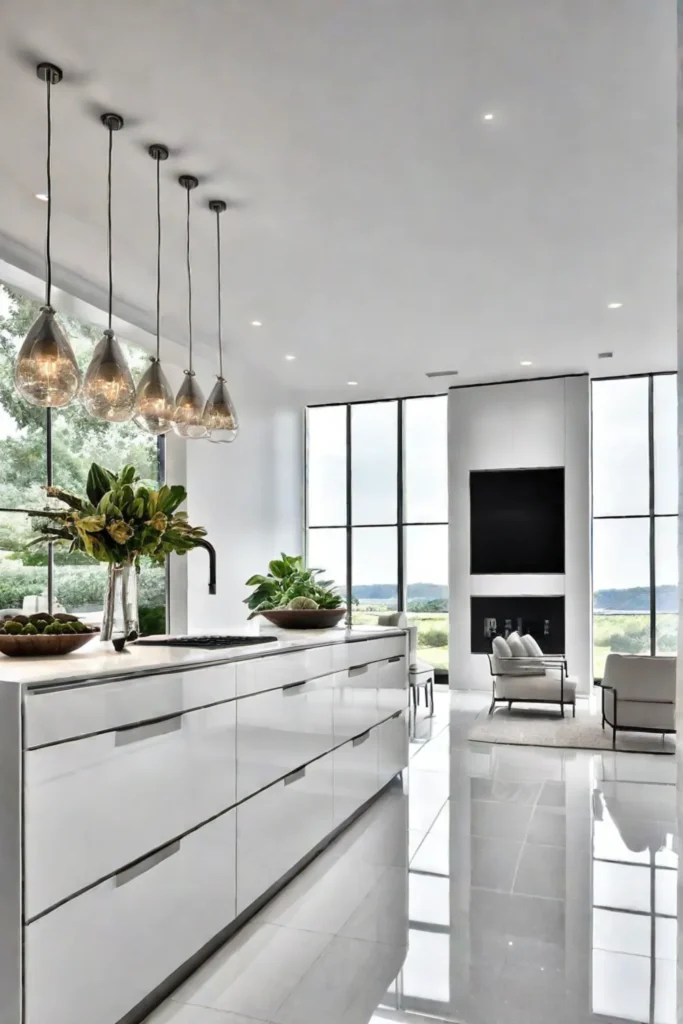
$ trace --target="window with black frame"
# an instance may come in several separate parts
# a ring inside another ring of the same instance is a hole
[[[678,649],[678,482],[677,377],[676,373],[594,380],[592,394],[593,426],[593,506],[594,676],[601,680],[606,658],[610,652],[650,655],[673,655]]]
[[[16,353],[41,304],[0,283],[0,485],[2,492],[0,519],[0,609],[66,610],[96,625],[101,617],[106,579],[106,566],[78,552],[71,555],[59,545],[50,549],[30,544],[34,538],[30,518],[18,510],[44,507],[46,497],[43,489],[49,480],[68,491],[83,492],[90,463],[95,461],[115,471],[127,463],[134,464],[144,481],[157,487],[161,470],[160,448],[156,438],[143,432],[133,423],[106,423],[92,418],[77,399],[64,409],[46,410],[27,404],[15,390],[13,376]],[[140,572],[140,620],[142,633],[165,632],[166,611],[166,577],[163,567],[145,563]],[[101,332],[88,324],[62,317],[80,365],[84,369]],[[122,342],[132,371],[142,373],[148,362],[145,352]]]
[[[307,411],[307,564],[324,568],[345,596],[354,624],[375,623],[382,612],[406,610],[410,624],[417,625],[420,658],[432,664],[440,673],[448,670],[448,589],[447,397],[441,396],[311,407]]]

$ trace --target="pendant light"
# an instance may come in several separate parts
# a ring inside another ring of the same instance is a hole
[[[159,144],[154,144],[147,150],[156,163],[157,257],[156,302],[156,355],[151,358],[150,365],[139,382],[136,394],[135,420],[138,425],[149,433],[156,436],[166,433],[172,427],[175,408],[171,391],[160,362],[160,303],[161,281],[161,222],[160,199],[160,162],[167,159],[169,155],[168,148]]]
[[[208,438],[208,429],[203,420],[204,406],[204,397],[195,377],[192,359],[192,289],[190,247],[190,192],[198,186],[198,178],[187,175],[179,176],[179,183],[186,191],[187,196],[186,219],[186,259],[188,290],[188,369],[184,371],[185,377],[176,396],[176,407],[174,415],[173,429],[179,436],[190,439]]]
[[[47,182],[45,303],[23,342],[17,357],[14,374],[15,385],[20,395],[30,404],[41,407],[58,408],[68,405],[77,393],[82,378],[74,353],[64,332],[57,321],[51,303],[52,266],[51,261],[51,222],[53,193],[51,167],[52,131],[51,102],[51,88],[62,80],[62,70],[50,63],[39,63],[36,70],[38,78],[46,83],[47,105],[47,149],[46,172]]]
[[[216,382],[209,396],[204,411],[204,420],[211,432],[211,443],[231,443],[236,439],[238,432],[238,421],[236,411],[227,387],[223,372],[222,321],[221,289],[222,285],[221,274],[221,252],[220,215],[228,208],[223,200],[214,200],[209,202],[209,209],[216,214],[217,270],[217,324],[219,371]]]
[[[108,326],[101,339],[96,346],[85,376],[82,394],[82,400],[87,410],[93,417],[110,422],[122,422],[131,419],[135,405],[135,387],[132,376],[124,355],[112,329],[112,308],[113,286],[112,259],[112,165],[113,133],[123,127],[123,119],[116,113],[103,114],[101,120],[109,132],[107,191],[107,247],[108,269]]]

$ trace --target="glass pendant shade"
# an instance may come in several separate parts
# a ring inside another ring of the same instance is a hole
[[[96,346],[85,376],[82,391],[82,400],[85,407],[92,416],[110,422],[123,422],[131,419],[135,408],[135,387],[131,373],[119,344],[112,330],[107,329]]]
[[[175,407],[171,390],[160,363],[157,358],[152,358],[148,368],[142,377],[137,387],[134,418],[137,424],[149,433],[156,436],[166,433],[173,426]]]
[[[218,377],[205,406],[203,419],[207,425],[211,435],[210,440],[214,443],[231,443],[236,439],[239,428],[237,414],[224,378]]]
[[[201,389],[197,383],[194,373],[186,370],[183,382],[176,396],[173,426],[175,433],[182,437],[192,439],[207,438],[208,430],[204,420],[204,414],[205,402]]]
[[[65,334],[56,319],[54,311],[48,304],[41,308],[38,318],[31,327],[21,347],[16,360],[14,377],[16,388],[23,398],[32,405],[59,408],[68,405],[78,392],[81,380],[81,374],[74,354]]]

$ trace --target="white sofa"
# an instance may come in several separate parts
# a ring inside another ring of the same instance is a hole
[[[489,714],[493,713],[497,703],[504,702],[510,707],[515,703],[560,704],[560,716],[564,717],[565,704],[571,706],[574,717],[576,713],[576,681],[570,678],[567,671],[567,663],[564,656],[545,655],[534,638],[529,635],[521,636],[515,632],[505,638],[498,636],[492,640],[492,652],[489,657],[493,686],[493,691]]]
[[[607,657],[602,684],[602,724],[610,726],[613,731],[613,747],[616,747],[616,734],[618,729],[629,731],[667,733],[675,732],[676,657],[654,657],[611,653]]]

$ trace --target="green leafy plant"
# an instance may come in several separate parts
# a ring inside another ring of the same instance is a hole
[[[254,575],[246,581],[246,586],[256,588],[244,602],[251,610],[250,618],[264,611],[289,607],[303,607],[301,599],[308,599],[307,608],[332,609],[341,607],[342,600],[332,581],[319,579],[324,570],[305,568],[302,556],[289,556],[283,553],[280,559],[275,559],[269,563],[269,571],[267,575]]]
[[[67,506],[66,510],[47,509],[29,513],[36,521],[34,527],[39,535],[34,542],[69,542],[70,550],[82,552],[102,562],[119,564],[130,563],[139,568],[141,555],[161,563],[170,552],[183,554],[192,549],[205,535],[205,529],[189,525],[186,512],[177,512],[178,507],[186,498],[185,487],[164,485],[157,491],[139,483],[139,478],[133,465],[124,466],[117,475],[93,462],[87,480],[85,496],[77,495],[53,486],[46,487],[47,494]]]

